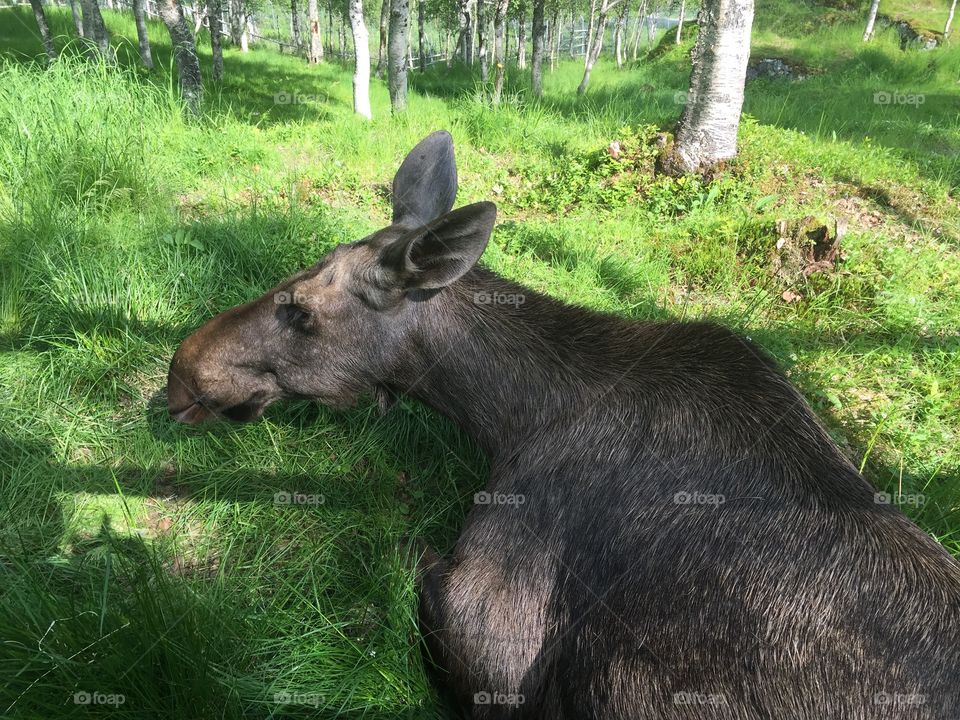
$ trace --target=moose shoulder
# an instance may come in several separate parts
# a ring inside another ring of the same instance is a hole
[[[877,501],[874,489],[840,453],[802,398],[761,350],[722,327],[701,323],[636,323],[562,304],[476,266],[494,226],[495,207],[484,202],[451,211],[457,189],[452,139],[443,132],[430,135],[411,152],[394,178],[394,221],[381,231],[337,250],[256,300],[218,315],[184,341],[172,360],[168,386],[170,413],[191,423],[216,415],[250,420],[279,397],[306,397],[343,408],[369,392],[384,398],[406,392],[457,421],[491,456],[491,477],[448,560],[427,552],[419,567],[421,628],[432,659],[459,700],[476,718],[812,718],[960,718],[960,565],[892,505]]]

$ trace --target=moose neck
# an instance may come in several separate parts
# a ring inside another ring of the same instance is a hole
[[[476,268],[452,286],[416,306],[417,320],[413,348],[397,375],[397,387],[454,420],[477,441],[493,459],[555,422],[562,422],[583,399],[598,396],[601,385],[612,388],[617,379],[618,353],[597,345],[593,338],[603,336],[599,327],[614,320],[583,309],[566,306],[506,280],[482,268]]]

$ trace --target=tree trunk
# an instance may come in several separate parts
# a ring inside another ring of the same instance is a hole
[[[594,36],[592,39],[588,37],[588,45],[589,51],[585,59],[585,65],[584,74],[580,84],[576,92],[581,95],[585,93],[589,82],[591,72],[601,52],[605,32],[605,28],[608,12],[617,2],[622,2],[626,0],[616,0],[608,3],[608,0],[602,0],[601,7],[597,19]]]
[[[387,36],[390,7],[390,0],[382,0],[379,24],[378,51],[378,61],[375,76],[382,79],[386,70],[387,40]]]
[[[680,5],[679,12],[677,29],[675,41],[677,45],[681,44],[682,38],[682,31],[685,15],[685,0],[681,0]]]
[[[484,4],[485,0],[476,0],[476,19],[477,41],[477,50],[480,66],[481,81],[485,86],[488,81],[489,77],[489,66],[487,54],[486,39],[486,14],[484,11]]]
[[[551,71],[556,68],[558,57],[561,38],[561,27],[559,10],[555,10],[550,21],[551,35],[550,40],[550,57]]]
[[[957,4],[957,0],[953,0],[950,7],[947,19],[945,23],[943,34],[944,38],[948,37],[950,33],[951,27],[954,17]]]
[[[545,0],[533,0],[532,39],[533,46],[532,51],[531,78],[533,95],[538,98],[542,97],[542,72],[545,34],[544,11]]]
[[[174,57],[176,61],[181,90],[188,109],[194,114],[198,114],[203,92],[200,68],[195,41],[178,0],[158,0],[158,11],[170,34]]]
[[[744,94],[744,85],[750,45],[751,29],[754,11],[753,0],[704,0],[698,21],[700,29],[693,52],[693,66],[689,91],[673,149],[664,164],[667,171],[673,174],[688,172],[705,172],[718,163],[736,156],[737,133]]]
[[[635,62],[638,58],[638,52],[641,34],[645,19],[647,0],[641,0],[640,6],[638,12],[634,37],[633,39],[632,58]]]
[[[78,37],[83,38],[84,36],[84,29],[80,9],[78,6],[78,0],[70,0],[71,12],[74,24]]]
[[[349,0],[349,16],[352,32],[354,46],[355,66],[353,82],[354,111],[368,120],[372,118],[369,94],[370,68],[370,61],[369,38],[363,15],[362,0]]]
[[[142,62],[145,67],[149,69],[153,69],[153,63],[147,28],[144,6],[144,0],[132,0],[132,6],[138,38],[139,53]]]
[[[223,58],[221,38],[222,31],[221,22],[222,9],[221,0],[208,0],[208,20],[210,35],[212,58],[212,78],[214,82],[220,82],[223,78]],[[133,0],[136,2],[143,0]]]
[[[299,11],[297,0],[291,0],[291,31],[292,39],[298,51],[302,48],[302,41]]]
[[[40,0],[30,0],[31,5],[45,51],[51,64],[57,59],[57,53],[43,7]]]
[[[242,28],[240,38],[240,43],[241,51],[245,53],[250,51],[249,50],[250,21],[248,16],[244,15],[242,24]]]
[[[492,104],[498,105],[501,99],[505,76],[506,56],[506,18],[509,0],[496,0],[494,19],[494,50],[493,57],[495,69],[494,84],[492,96]]]
[[[80,0],[83,12],[83,36],[95,46],[103,59],[108,62],[112,62],[112,57],[109,38],[97,0]]]
[[[418,49],[420,68],[421,73],[425,72],[427,66],[426,49],[426,30],[425,26],[426,22],[425,0],[418,0]]]
[[[588,63],[591,54],[596,16],[596,0],[591,0],[589,21],[585,41],[585,49],[584,59],[585,68]],[[601,0],[601,2],[606,2],[606,0]]]
[[[308,0],[308,17],[310,37],[310,43],[308,57],[308,63],[313,64],[317,64],[321,62],[323,58],[323,47],[320,30],[320,23],[318,5],[317,0]]]
[[[615,55],[616,63],[618,69],[622,68],[625,60],[624,41],[624,34],[626,30],[628,22],[627,14],[629,7],[628,0],[623,0],[620,13],[618,13],[615,29],[614,37]]]
[[[471,64],[473,59],[472,35],[473,31],[472,26],[472,15],[470,11],[470,0],[458,0],[458,36],[456,48],[456,53],[461,56],[464,64]]]
[[[388,54],[388,67],[389,73],[388,86],[393,112],[400,112],[405,110],[406,106],[407,82],[407,52],[409,41],[409,0],[392,0],[389,27]]]
[[[869,41],[873,35],[880,0],[872,0],[868,16],[867,23],[862,39],[865,42]]]
[[[346,39],[344,18],[340,16],[337,28],[338,46],[338,57],[343,60],[346,56]]]
[[[525,8],[520,14],[518,23],[517,42],[517,65],[518,69],[525,69],[526,65],[526,33],[525,29],[526,15]]]
[[[568,55],[572,60],[575,56],[575,52],[574,43],[576,23],[576,12],[571,13],[570,35],[568,43]]]

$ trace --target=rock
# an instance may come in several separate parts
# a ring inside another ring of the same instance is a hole
[[[750,80],[758,78],[765,78],[786,79],[798,81],[803,80],[811,73],[808,69],[798,64],[790,62],[782,58],[772,57],[774,58],[761,58],[750,61],[747,68],[746,79]]]

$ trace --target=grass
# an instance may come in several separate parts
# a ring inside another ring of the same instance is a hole
[[[748,87],[739,161],[712,184],[644,176],[643,139],[680,116],[675,94],[686,89],[689,44],[619,72],[602,60],[586,97],[575,96],[579,64],[567,61],[547,77],[544,101],[530,102],[521,75],[512,72],[502,108],[486,107],[470,72],[440,68],[413,79],[409,113],[391,119],[384,85],[372,86],[374,122],[364,125],[350,115],[350,70],[336,65],[311,66],[268,50],[226,51],[226,81],[208,91],[202,120],[185,120],[171,83],[168,37],[152,25],[157,71],[137,70],[132,19],[104,12],[121,52],[118,70],[83,62],[72,45],[63,62],[44,70],[27,9],[0,10],[0,55],[0,387],[0,714],[18,717],[444,717],[418,652],[413,579],[397,546],[410,535],[449,549],[486,471],[478,450],[448,423],[407,401],[382,418],[371,405],[339,415],[310,404],[275,405],[260,424],[190,428],[170,424],[163,402],[166,366],[178,342],[211,314],[254,296],[340,242],[355,239],[388,222],[387,184],[405,152],[430,129],[449,128],[456,139],[462,203],[491,198],[500,206],[500,223],[484,259],[487,266],[559,298],[636,318],[713,317],[747,333],[778,357],[848,455],[885,491],[924,497],[903,510],[954,553],[960,555],[960,336],[960,118],[955,104],[960,48],[902,54],[889,30],[867,47],[858,42],[858,18],[806,35],[782,13],[760,6],[754,54],[789,57],[817,71],[806,82],[754,81]],[[787,285],[769,274],[775,222],[810,215],[847,219],[840,271]],[[923,105],[876,105],[874,92],[924,93]],[[618,139],[638,165],[613,163],[606,148]],[[70,25],[69,11],[49,8],[61,45]],[[284,491],[311,495],[307,504],[277,503]],[[102,704],[76,704],[74,695],[87,692]]]

